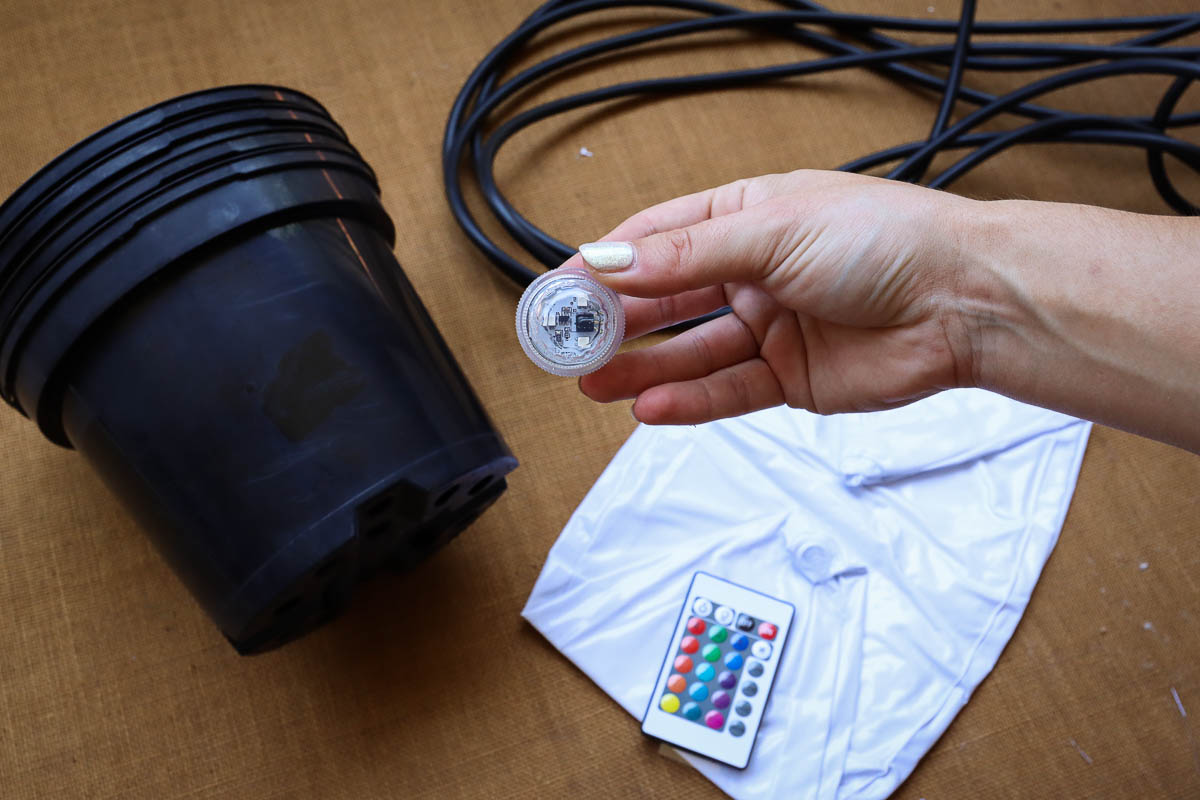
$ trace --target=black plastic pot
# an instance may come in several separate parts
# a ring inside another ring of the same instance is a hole
[[[380,202],[373,173],[317,101],[284,88],[248,86],[212,90],[166,102],[116,123],[58,157],[0,206],[0,395],[35,421],[51,441],[80,450],[145,528],[205,609],[240,653],[260,652],[293,638],[337,614],[355,581],[383,566],[410,567],[467,526],[506,489],[504,476],[517,466],[391,253],[395,230]]]

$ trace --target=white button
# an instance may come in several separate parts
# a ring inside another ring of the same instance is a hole
[[[754,657],[764,661],[770,657],[772,650],[770,643],[760,640],[753,643],[751,648],[751,652]]]
[[[699,597],[694,600],[693,609],[694,613],[699,616],[708,616],[713,611],[712,603],[708,600],[702,597]]]
[[[728,607],[722,606],[717,608],[715,614],[715,618],[721,625],[728,625],[732,624],[735,615],[733,610]]]
[[[794,561],[799,570],[810,582],[818,583],[827,579],[831,572],[833,557],[828,551],[818,545],[810,545],[796,555]]]

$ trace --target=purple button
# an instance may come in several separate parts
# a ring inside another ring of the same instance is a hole
[[[730,705],[731,699],[729,694],[724,691],[717,691],[712,697],[712,703],[715,708],[720,709],[725,709]]]
[[[704,721],[707,726],[715,730],[720,730],[723,725],[725,720],[723,715],[719,712],[714,710],[708,712],[705,716]]]
[[[735,674],[727,670],[721,672],[718,678],[719,685],[723,688],[728,689],[733,688],[737,682],[737,678]]]

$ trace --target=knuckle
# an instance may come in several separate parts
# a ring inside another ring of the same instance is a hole
[[[705,380],[700,382],[701,398],[701,407],[703,411],[701,416],[705,419],[711,419],[715,417],[717,405],[712,389]]]
[[[670,295],[658,299],[657,303],[658,307],[658,318],[665,321],[677,319],[676,315],[678,308],[677,300],[675,295]]]
[[[677,229],[666,233],[666,241],[671,251],[671,259],[673,267],[681,272],[687,271],[692,263],[694,256],[694,246],[691,233],[686,229]]]
[[[693,338],[692,343],[693,355],[699,365],[705,374],[711,373],[715,367],[715,356],[711,344],[706,335],[699,335]]]
[[[734,408],[741,410],[750,408],[753,394],[750,383],[745,375],[737,371],[731,371],[728,375],[727,381],[734,403]]]

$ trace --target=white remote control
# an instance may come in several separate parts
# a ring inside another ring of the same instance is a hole
[[[793,605],[700,571],[693,577],[641,726],[644,733],[673,745],[739,768],[747,766],[794,614]]]

